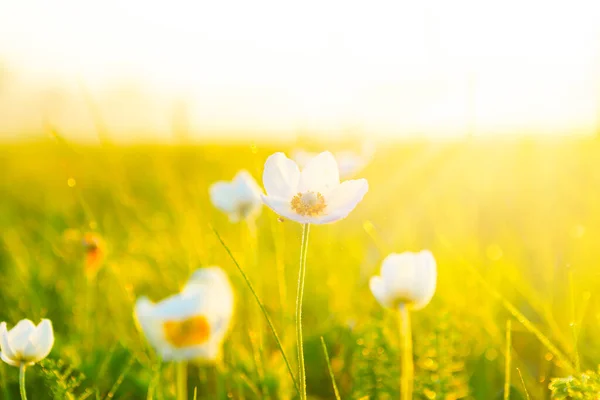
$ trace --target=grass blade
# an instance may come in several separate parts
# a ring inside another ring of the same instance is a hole
[[[338,389],[336,384],[335,379],[328,352],[323,336],[320,337],[320,338],[323,350],[328,368],[331,379],[334,392],[336,400],[341,400]]]
[[[576,371],[574,366],[567,356],[554,345],[537,327],[508,300],[492,287],[470,263],[460,255],[456,253],[453,248],[445,237],[438,235],[441,243],[457,257],[459,262],[470,271],[471,271],[485,289],[504,306],[505,309],[516,319],[546,347],[560,362],[562,367],[572,372]]]
[[[249,279],[233,255],[230,249],[225,243],[217,231],[211,226],[211,228],[219,241],[224,248],[244,279],[255,299],[264,315],[273,334],[277,345],[281,353],[295,388],[300,396],[300,391],[292,370],[291,366],[283,348],[281,341],[271,320],[268,313]]]
[[[526,398],[528,400],[530,400],[531,399],[526,386],[521,372],[519,368],[516,368],[519,374],[520,378],[521,381],[525,392]]]
[[[127,374],[132,366],[134,362],[134,357],[130,357],[117,380],[116,380],[108,394],[105,396],[104,400],[114,398],[115,393],[123,382]]]

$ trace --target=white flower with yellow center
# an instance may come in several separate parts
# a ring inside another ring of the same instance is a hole
[[[234,306],[234,297],[231,285],[224,271],[218,267],[209,267],[197,270],[180,293],[169,297],[159,303],[154,303],[144,297],[137,301],[135,307],[135,314],[144,335],[165,361],[184,361],[188,360],[207,361],[214,361],[219,357],[223,340],[229,328]]]
[[[30,366],[40,361],[48,356],[54,344],[54,335],[51,321],[47,319],[43,319],[37,327],[28,318],[20,321],[8,332],[6,322],[0,323],[0,339],[1,359],[10,365],[18,367],[26,366]]]
[[[231,222],[238,222],[242,220],[257,218],[262,209],[261,192],[261,188],[247,170],[241,170],[235,176],[231,182],[225,181],[218,181],[211,185],[209,189],[209,193],[211,201],[215,207],[228,215]]]
[[[322,224],[334,222],[345,218],[356,206],[362,199],[368,190],[368,184],[365,179],[351,180],[340,183],[338,165],[333,155],[329,152],[323,152],[312,158],[301,171],[296,163],[281,153],[275,153],[266,160],[263,176],[263,182],[267,195],[262,196],[264,203],[281,216],[303,224]]]
[[[406,252],[399,254],[395,253],[391,254],[382,262],[381,275],[372,277],[370,281],[370,288],[374,296],[382,306],[395,309],[401,306],[405,306],[410,309],[417,310],[425,307],[430,301],[435,293],[437,276],[436,263],[431,252],[425,250],[418,253]]]

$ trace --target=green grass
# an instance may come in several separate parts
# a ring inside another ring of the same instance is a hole
[[[368,289],[368,281],[391,251],[431,249],[438,263],[438,289],[430,305],[412,315],[415,361],[415,399],[503,399],[505,386],[510,388],[510,399],[550,399],[550,380],[597,369],[600,361],[600,271],[600,142],[592,139],[469,141],[446,143],[415,142],[382,146],[371,164],[359,176],[369,179],[370,191],[349,218],[334,224],[311,227],[303,315],[307,388],[311,399],[335,399],[331,371],[341,399],[398,399],[400,369],[398,328],[395,316],[378,305]],[[84,147],[60,142],[0,146],[0,320],[12,325],[22,318],[53,320],[57,342],[47,360],[28,369],[27,384],[29,399],[172,399],[175,395],[175,365],[160,364],[136,328],[132,310],[136,298],[145,294],[156,301],[179,290],[194,269],[217,264],[226,270],[236,290],[236,309],[232,329],[225,342],[222,365],[189,366],[188,398],[209,399],[283,399],[296,397],[294,384],[266,319],[239,270],[212,229],[216,230],[246,274],[269,315],[295,373],[294,306],[302,226],[290,221],[282,222],[266,207],[257,222],[256,242],[245,224],[232,224],[209,204],[207,189],[212,181],[231,178],[239,168],[246,168],[260,181],[264,161],[270,153],[291,148],[222,145],[186,146]],[[84,250],[73,231],[98,233],[106,243],[106,256],[95,280],[85,279]],[[18,368],[0,364],[0,399],[19,399]],[[509,375],[506,369],[506,321],[511,320]],[[555,389],[567,394],[569,381],[554,380]],[[583,377],[576,382],[580,386],[595,380]]]

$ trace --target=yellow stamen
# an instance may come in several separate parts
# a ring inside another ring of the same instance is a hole
[[[310,192],[298,193],[291,201],[291,206],[294,211],[298,214],[302,216],[315,216],[322,215],[326,206],[325,200],[321,193]]]
[[[166,340],[175,347],[180,348],[198,345],[205,343],[208,339],[210,335],[210,325],[204,316],[196,316],[180,321],[168,321],[164,322],[163,327]]]

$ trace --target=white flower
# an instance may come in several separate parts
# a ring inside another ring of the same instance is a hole
[[[241,170],[235,176],[231,182],[223,181],[219,181],[211,185],[209,189],[210,198],[214,206],[228,215],[231,222],[238,222],[250,218],[256,218],[260,213],[262,208],[261,195],[262,191],[250,173],[245,170]]]
[[[29,366],[38,362],[48,356],[54,344],[54,335],[51,321],[47,319],[43,319],[37,327],[28,318],[20,321],[8,332],[6,322],[0,323],[0,337],[1,359],[10,365],[18,367],[22,365]]]
[[[370,281],[370,288],[373,294],[380,304],[385,307],[394,308],[404,305],[416,310],[423,308],[429,303],[435,292],[437,275],[435,260],[431,252],[425,250],[418,253],[406,252],[399,254],[395,253],[391,254],[383,261],[381,269],[381,276],[373,276]]]
[[[282,153],[275,153],[266,160],[263,176],[263,182],[267,195],[262,196],[264,202],[276,213],[291,220],[304,224],[308,223],[317,224],[331,223],[343,219],[356,207],[368,190],[368,184],[365,179],[351,180],[340,183],[338,166],[334,157],[330,152],[324,152],[312,158],[300,172],[297,164]]]
[[[224,271],[217,267],[210,267],[197,270],[180,293],[172,296],[156,304],[144,297],[139,299],[135,306],[135,314],[143,332],[151,345],[155,348],[165,361],[199,360],[210,361],[217,359],[221,351],[221,346],[229,327],[233,312],[234,304],[234,297],[231,285]]]

